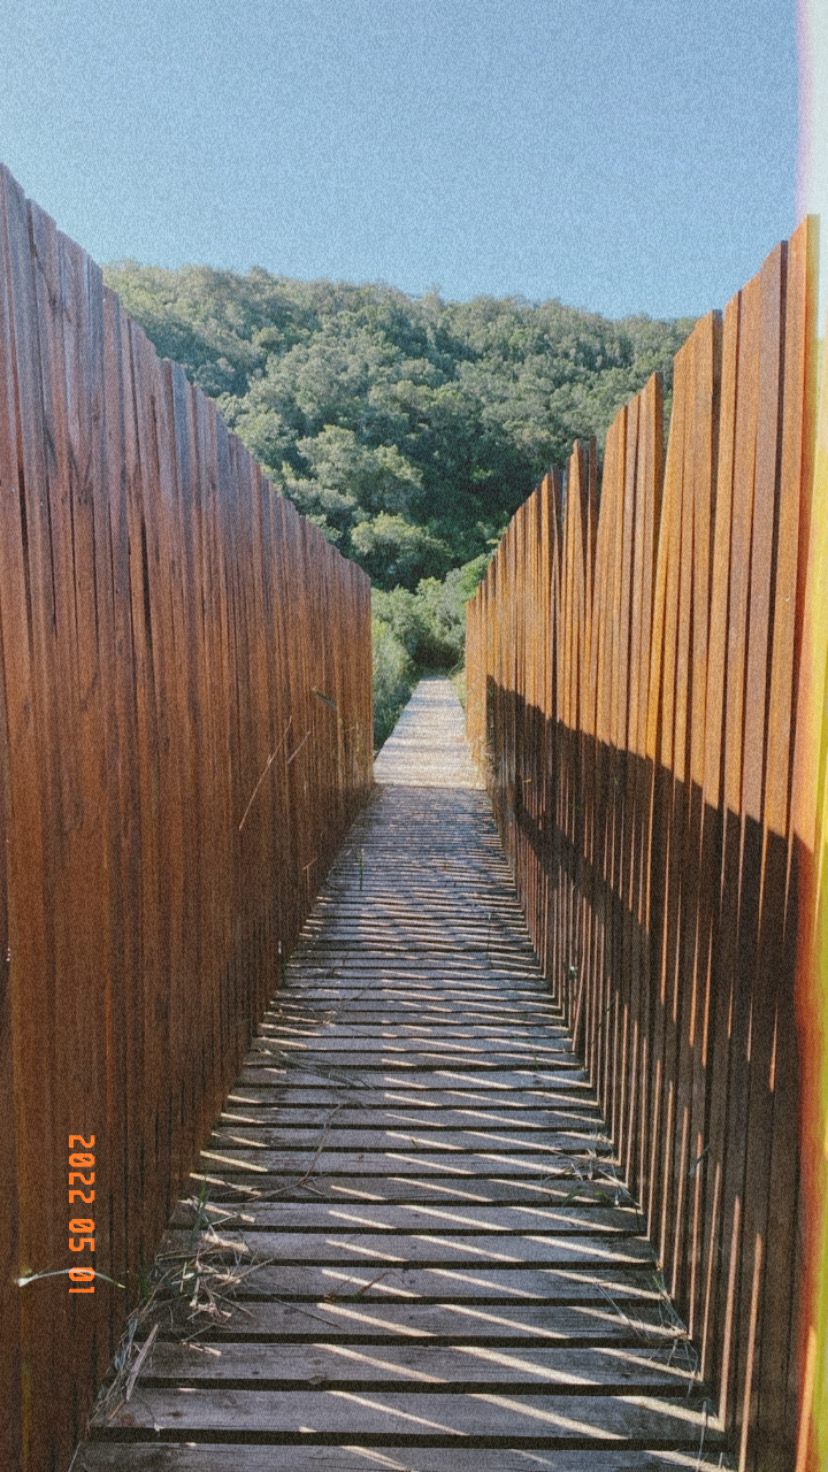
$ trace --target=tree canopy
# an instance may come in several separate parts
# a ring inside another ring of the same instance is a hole
[[[551,464],[564,465],[575,439],[604,435],[617,409],[659,369],[669,397],[673,357],[692,325],[691,320],[655,321],[643,316],[614,321],[549,300],[535,305],[518,297],[447,302],[434,293],[414,298],[387,286],[292,280],[255,269],[243,275],[198,266],[171,271],[125,262],[106,269],[106,278],[161,353],[180,362],[194,382],[216,400],[224,418],[259,460],[275,485],[345,553],[365,568],[374,584],[374,691],[377,745],[388,733],[419,669],[450,668],[462,658],[465,600],[470,596],[507,521]]]
[[[191,378],[219,402],[222,412],[280,489],[346,553],[366,568],[377,586],[415,588],[422,577],[439,577],[483,553],[550,463],[564,463],[575,438],[603,434],[616,410],[658,368],[669,382],[673,355],[690,328],[690,321],[657,322],[641,316],[616,322],[551,301],[535,304],[516,298],[449,302],[431,294],[416,299],[386,286],[290,280],[256,269],[242,275],[197,266],[171,271],[125,263],[107,269],[107,279],[162,354],[180,360]]]

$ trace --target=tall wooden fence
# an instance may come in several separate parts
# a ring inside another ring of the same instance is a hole
[[[803,1365],[797,1307],[809,1237],[799,1184],[800,1073],[795,1016],[798,886],[813,846],[817,774],[806,743],[801,642],[809,529],[815,382],[815,223],[807,220],[724,310],[701,320],[676,358],[669,438],[664,456],[662,394],[656,378],[617,415],[607,437],[599,498],[594,446],[577,446],[564,479],[551,474],[516,514],[468,611],[468,722],[485,761],[501,830],[511,855],[536,946],[597,1086],[631,1187],[644,1203],[668,1287],[684,1314],[744,1467],[779,1472],[819,1465],[794,1453]],[[812,564],[810,601],[824,600],[827,568]]]
[[[93,1294],[70,1294],[66,1268],[90,1264],[119,1281],[150,1263],[173,1197],[214,1119],[254,1023],[277,984],[280,954],[290,947],[343,830],[372,783],[369,582],[273,491],[252,459],[178,367],[162,361],[102,283],[100,272],[0,170],[0,1088],[4,1173],[0,1197],[0,1463],[5,1468],[65,1472],[92,1392],[107,1366],[126,1311],[127,1294],[99,1277]],[[68,1198],[70,1155],[80,1176],[95,1171],[87,1205]],[[73,1255],[69,1237],[95,1240]]]

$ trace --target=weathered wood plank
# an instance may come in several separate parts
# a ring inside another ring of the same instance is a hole
[[[565,1083],[558,1088],[510,1090],[492,1088],[488,1081],[483,1087],[428,1088],[421,1077],[407,1077],[395,1086],[376,1087],[368,1093],[360,1084],[361,1076],[351,1084],[340,1084],[338,1074],[332,1083],[327,1076],[314,1073],[310,1078],[300,1069],[297,1082],[291,1083],[290,1071],[284,1070],[284,1081],[271,1079],[256,1072],[250,1084],[238,1083],[227,1097],[227,1109],[233,1109],[238,1104],[243,1108],[260,1101],[264,1107],[273,1107],[288,1099],[295,1112],[311,1109],[316,1119],[326,1105],[338,1105],[344,1110],[379,1113],[395,1106],[415,1110],[426,1119],[447,1112],[466,1108],[507,1114],[517,1121],[544,1117],[544,1109],[580,1114],[585,1111],[601,1116],[586,1082]]]
[[[179,1205],[172,1216],[172,1227],[190,1227],[198,1214],[221,1230],[245,1228],[250,1233],[279,1227],[284,1232],[300,1230],[307,1232],[359,1229],[384,1230],[391,1234],[422,1228],[467,1235],[532,1231],[555,1233],[583,1232],[640,1234],[644,1218],[636,1208],[596,1205],[559,1207],[499,1205],[492,1207],[464,1205],[393,1205],[368,1203],[323,1203],[311,1199],[306,1202],[252,1203],[241,1208],[213,1203]]]
[[[501,1068],[526,1064],[553,1066],[575,1060],[570,1045],[550,1039],[533,1047],[520,1041],[502,1041],[496,1038],[456,1039],[438,1037],[423,1038],[410,1033],[397,1036],[390,1029],[385,1036],[378,1032],[365,1037],[316,1034],[302,1038],[281,1030],[276,1034],[262,1032],[253,1045],[251,1061],[260,1056],[277,1056],[312,1065],[317,1061],[336,1065],[382,1067],[388,1065],[430,1067],[450,1060],[476,1068]]]
[[[208,1391],[188,1387],[167,1390],[145,1387],[105,1427],[92,1422],[97,1435],[144,1430],[187,1439],[192,1433],[226,1437],[254,1433],[259,1440],[275,1439],[298,1444],[333,1437],[363,1439],[369,1444],[405,1446],[419,1441],[438,1445],[454,1438],[498,1439],[513,1447],[556,1444],[564,1446],[639,1443],[699,1449],[704,1431],[712,1441],[707,1416],[697,1397],[674,1404],[661,1398],[630,1395],[609,1396],[503,1395],[486,1392],[371,1392],[367,1397],[351,1391],[332,1390],[323,1395],[305,1391],[229,1391],[213,1387]]]
[[[141,1384],[159,1386],[172,1383],[241,1388],[314,1388],[369,1385],[401,1389],[443,1385],[458,1390],[478,1385],[503,1390],[508,1386],[584,1393],[656,1390],[690,1395],[697,1387],[697,1378],[670,1345],[657,1349],[631,1346],[499,1349],[481,1345],[431,1346],[390,1344],[360,1347],[325,1343],[294,1345],[221,1343],[187,1345],[158,1340],[149,1352]]]
[[[269,1062],[264,1052],[249,1055],[237,1081],[242,1084],[295,1083],[324,1083],[329,1076],[358,1082],[365,1089],[386,1085],[441,1090],[467,1086],[501,1092],[517,1090],[532,1091],[539,1098],[544,1088],[587,1086],[588,1080],[584,1071],[574,1060],[571,1068],[516,1068],[509,1071],[494,1066],[474,1068],[464,1060],[458,1060],[455,1067],[422,1064],[419,1068],[397,1062],[395,1068],[378,1067],[371,1062],[349,1064],[338,1058],[317,1058],[312,1065],[304,1059],[287,1063],[282,1055]]]
[[[500,1153],[533,1152],[544,1155],[588,1151],[607,1154],[610,1146],[593,1121],[577,1131],[570,1127],[540,1132],[540,1137],[508,1128],[482,1124],[476,1128],[434,1130],[420,1133],[415,1121],[382,1128],[335,1126],[324,1116],[314,1128],[281,1130],[266,1122],[236,1123],[224,1120],[212,1131],[211,1148],[218,1151],[227,1148],[269,1151],[315,1150],[324,1139],[324,1155],[338,1151],[376,1152],[404,1147],[422,1149],[429,1155],[446,1152],[496,1151]]]
[[[575,1303],[536,1303],[506,1298],[485,1303],[451,1299],[435,1303],[373,1299],[367,1305],[362,1298],[331,1297],[313,1300],[247,1299],[238,1303],[228,1302],[226,1316],[219,1317],[202,1337],[204,1342],[333,1342],[387,1344],[427,1340],[442,1344],[522,1345],[526,1343],[588,1347],[609,1343],[647,1350],[667,1345],[679,1356],[685,1355],[687,1340],[665,1300],[589,1299]],[[160,1317],[162,1337],[169,1334],[170,1314]]]
[[[409,1022],[425,1027],[432,1022],[460,1027],[466,1025],[473,1029],[479,1026],[501,1028],[515,1024],[519,1031],[534,1028],[548,1020],[552,1025],[560,1022],[560,1012],[540,1001],[525,1000],[506,1009],[498,1000],[467,1001],[463,1009],[463,1023],[458,1023],[456,1003],[445,999],[412,997],[407,990],[388,996],[379,991],[357,989],[340,999],[332,992],[326,999],[317,993],[304,999],[300,995],[288,1000],[284,997],[268,1016],[271,1023],[312,1027],[353,1024],[360,1028],[367,1025],[386,1026]]]
[[[486,1203],[584,1205],[597,1202],[603,1205],[629,1204],[631,1199],[623,1183],[610,1179],[579,1179],[567,1176],[554,1182],[545,1178],[517,1177],[493,1173],[483,1177],[446,1173],[422,1179],[415,1174],[400,1174],[390,1161],[385,1176],[347,1175],[314,1175],[303,1182],[301,1177],[269,1174],[245,1175],[217,1169],[194,1174],[191,1180],[194,1198],[203,1188],[211,1202],[273,1200],[372,1202]]]
[[[595,1156],[585,1154],[582,1147],[540,1155],[501,1147],[475,1153],[461,1149],[430,1150],[412,1146],[404,1140],[386,1150],[334,1151],[327,1147],[319,1151],[277,1151],[229,1146],[202,1151],[200,1162],[203,1172],[219,1169],[225,1172],[250,1175],[269,1173],[325,1175],[338,1172],[383,1177],[390,1168],[397,1174],[419,1176],[430,1172],[485,1177],[493,1173],[506,1177],[527,1173],[553,1179],[574,1179],[598,1172],[589,1165]]]
[[[384,1467],[392,1472],[527,1472],[527,1467],[537,1472],[628,1472],[719,1472],[726,1465],[714,1452],[714,1461],[691,1452],[668,1450],[567,1451],[532,1448],[530,1464],[524,1451],[453,1448],[449,1450],[406,1448],[402,1456],[391,1448],[387,1452],[347,1446],[267,1447],[240,1444],[231,1448],[200,1443],[197,1447],[167,1442],[150,1447],[120,1443],[110,1446],[100,1443],[85,1445],[73,1472],[371,1472]]]
[[[414,1267],[375,1258],[362,1267],[358,1263],[316,1267],[313,1263],[298,1265],[263,1265],[242,1277],[234,1291],[240,1303],[248,1298],[281,1297],[360,1299],[416,1298],[448,1303],[480,1299],[492,1301],[514,1300],[561,1303],[621,1301],[662,1303],[664,1292],[647,1266],[614,1268],[611,1252],[606,1253],[605,1265],[587,1264],[569,1270],[496,1265],[482,1258],[474,1265],[450,1265]]]
[[[239,1254],[245,1262],[268,1261],[284,1264],[308,1263],[314,1265],[364,1262],[406,1264],[430,1263],[454,1269],[457,1265],[526,1266],[537,1264],[561,1266],[593,1265],[611,1262],[613,1267],[637,1264],[656,1266],[652,1248],[646,1239],[632,1236],[609,1242],[597,1235],[489,1235],[482,1239],[464,1235],[444,1235],[432,1226],[418,1235],[378,1233],[342,1225],[322,1233],[259,1230],[255,1233],[217,1226],[195,1237],[185,1229],[167,1231],[160,1250],[188,1255],[194,1247],[209,1246],[214,1253],[224,1249],[229,1259]]]
[[[337,1015],[327,1023],[296,1022],[283,1018],[272,1020],[265,1018],[259,1029],[260,1037],[294,1039],[305,1045],[312,1040],[324,1041],[327,1047],[357,1047],[367,1039],[380,1043],[390,1035],[397,1042],[412,1041],[419,1045],[427,1038],[434,1046],[438,1043],[454,1047],[468,1045],[483,1052],[507,1043],[509,1052],[519,1047],[527,1054],[544,1053],[554,1048],[572,1052],[571,1041],[565,1029],[546,1022],[539,1037],[537,1017],[529,1022],[510,1021],[503,1017],[499,1023],[468,1025],[456,1019],[448,1021],[425,1013],[422,1021],[394,1019],[387,1023],[372,1021],[365,1023],[348,1021]]]
[[[395,1108],[390,1101],[385,1108],[364,1106],[352,1108],[334,1104],[326,1128],[337,1131],[361,1127],[368,1129],[398,1129],[410,1124],[420,1131],[503,1128],[516,1142],[523,1135],[534,1137],[556,1130],[594,1128],[603,1121],[598,1109],[547,1110],[470,1107],[466,1109],[429,1105]],[[231,1128],[245,1123],[260,1127],[279,1126],[284,1133],[301,1135],[312,1127],[318,1140],[320,1111],[249,1098],[245,1099],[229,1099],[220,1116],[220,1126]]]

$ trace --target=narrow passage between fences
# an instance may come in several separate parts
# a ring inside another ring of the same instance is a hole
[[[664,1290],[638,1208],[625,1189],[595,1097],[534,956],[485,794],[468,757],[460,705],[448,680],[423,680],[376,764],[378,790],[346,838],[196,1170],[175,1212],[154,1271],[154,1301],[136,1323],[130,1373],[116,1373],[94,1415],[91,1437],[77,1452],[73,1472],[368,1472],[379,1467],[405,1472],[637,1472],[724,1466],[709,1403],[696,1377],[694,1349]]]

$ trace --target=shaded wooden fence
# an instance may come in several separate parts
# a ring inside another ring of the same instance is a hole
[[[0,1106],[4,1167],[0,1198],[0,1465],[65,1472],[91,1395],[108,1364],[127,1308],[127,1294],[99,1279],[94,1294],[69,1295],[66,1275],[18,1285],[19,1277],[91,1263],[120,1282],[152,1258],[176,1190],[220,1107],[254,1023],[278,982],[279,954],[289,948],[342,833],[372,780],[369,582],[273,492],[252,459],[178,367],[162,361],[103,284],[98,270],[0,170],[0,1016]],[[94,1203],[68,1204],[69,1134],[94,1138],[95,1171]],[[69,1252],[70,1219],[94,1219],[95,1254]]]
[[[669,440],[664,455],[662,393],[655,377],[617,416],[607,436],[599,498],[594,445],[576,447],[564,479],[551,474],[516,514],[468,611],[468,723],[486,762],[500,828],[511,854],[535,943],[601,1095],[630,1185],[643,1201],[669,1289],[685,1316],[744,1468],[793,1472],[802,1363],[797,1307],[808,1227],[799,1207],[800,1072],[795,1019],[798,883],[813,846],[816,777],[806,746],[800,651],[809,524],[815,365],[815,223],[807,220],[723,311],[701,320],[676,358]],[[812,568],[811,602],[825,598],[827,568]]]

